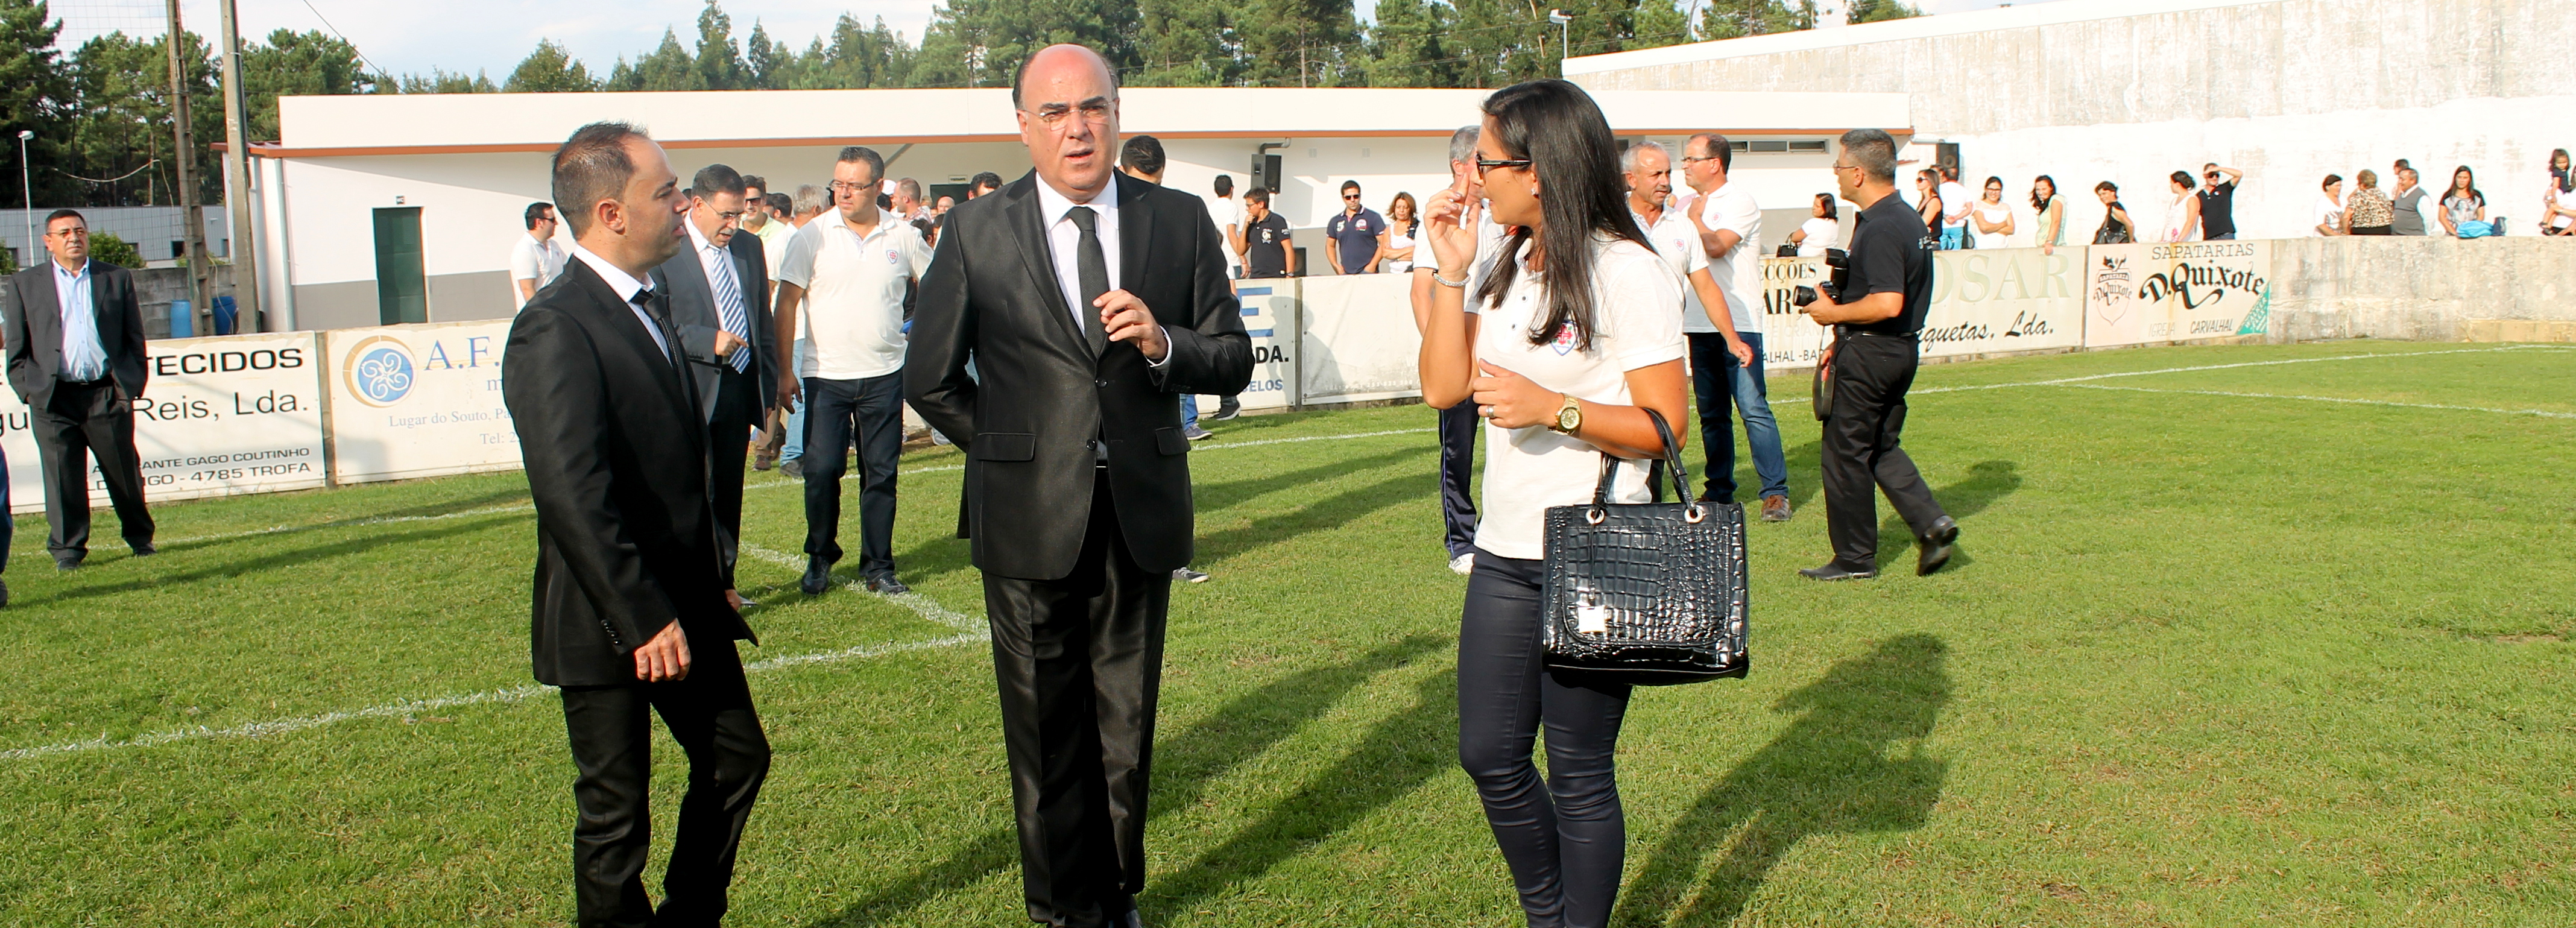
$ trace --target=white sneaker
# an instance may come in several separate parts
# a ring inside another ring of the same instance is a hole
[[[1449,566],[1453,573],[1463,576],[1471,575],[1474,565],[1474,552],[1454,556],[1449,562]]]

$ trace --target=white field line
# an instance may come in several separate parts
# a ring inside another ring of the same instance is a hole
[[[968,633],[970,639],[979,640],[989,631],[985,620],[948,609],[929,597],[911,592],[898,595],[884,595],[868,592],[863,582],[834,575],[834,579],[844,590],[892,602],[911,610],[926,620]],[[801,574],[805,567],[805,558],[754,545],[740,545],[739,554],[788,568]]]
[[[553,693],[556,687],[532,684],[473,693],[395,702],[357,709],[255,722],[221,729],[202,727],[149,733],[122,740],[98,738],[85,741],[0,750],[0,762],[111,749],[149,747],[192,740],[261,738],[328,726],[344,722],[374,719],[408,719],[431,711],[482,704],[513,704]],[[926,619],[959,630],[957,634],[926,640],[867,644],[831,651],[773,657],[746,664],[745,671],[757,673],[792,667],[832,664],[894,654],[946,648],[987,640],[987,628],[981,620],[947,609],[928,597],[915,593],[883,598],[905,606]],[[765,549],[746,547],[743,553],[800,569],[802,565],[793,556]],[[865,593],[863,585],[844,580],[844,588]]]
[[[266,528],[162,540],[161,544],[180,544],[224,540],[263,535],[345,527],[359,527],[418,522],[430,522],[504,513],[532,511],[533,504],[520,504],[511,506],[490,507],[432,515],[366,518],[299,525],[281,525]]]
[[[1308,442],[1345,440],[1411,434],[1433,434],[1435,429],[1397,429],[1371,432],[1269,439],[1203,445],[1196,448],[1194,454],[1217,450]],[[901,470],[900,475],[963,471],[964,465],[947,465]],[[803,485],[792,479],[749,485],[745,489],[763,489]],[[860,478],[854,469],[843,477],[843,481],[854,481]]]
[[[2139,371],[2120,372],[2036,381],[1914,389],[1908,392],[1908,397],[1944,393],[2031,387],[2072,385],[2104,379],[2226,369],[2326,362],[2471,353],[2544,351],[2576,351],[2576,347],[2569,348],[2547,345],[2512,345],[2492,348],[2403,351],[2324,357],[2177,367]],[[1775,404],[1807,402],[1811,397],[1803,394],[1798,396],[1775,395],[1767,397],[1769,402]]]
[[[2205,390],[2164,389],[2095,384],[2065,384],[2073,388],[2167,394],[2182,394],[2247,398],[2296,400],[2331,403],[2455,411],[2473,411],[2513,415],[2525,415],[2576,420],[2576,413],[2533,409],[2511,409],[2442,404],[2415,403],[2353,398]]]

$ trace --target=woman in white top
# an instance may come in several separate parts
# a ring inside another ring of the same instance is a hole
[[[2035,178],[2031,196],[2036,216],[2035,244],[2046,254],[2053,254],[2054,247],[2065,245],[2065,207],[2051,176],[2041,175]]]
[[[2188,242],[2200,229],[2200,207],[2195,191],[2196,183],[2188,172],[2176,171],[2170,176],[2169,187],[2174,195],[2174,200],[2167,210],[2165,227],[2160,242]]]
[[[2003,201],[2004,184],[2000,177],[1990,176],[1983,184],[1981,198],[1973,206],[1971,218],[1981,248],[2001,249],[2015,246],[2016,223],[2010,206]]]
[[[1787,239],[1789,244],[1796,246],[1796,254],[1801,257],[1823,256],[1827,249],[1838,246],[1840,232],[1838,223],[1836,198],[1831,194],[1817,194],[1811,209],[1811,218],[1790,234]]]
[[[2316,223],[2313,230],[2319,236],[2341,236],[2350,234],[2345,219],[2342,192],[2343,176],[2329,173],[2322,183],[2323,196],[2314,207]]]
[[[1407,273],[1413,268],[1416,244],[1415,236],[1420,224],[1415,200],[1406,192],[1398,192],[1390,203],[1386,213],[1386,226],[1379,236],[1380,251],[1383,256],[1381,273]]]
[[[2554,149],[2550,157],[2547,185],[2544,192],[2540,233],[2546,236],[2576,235],[2576,164],[2572,164],[2567,149]]]
[[[1471,401],[1485,420],[1486,452],[1482,514],[1462,618],[1458,662],[1460,760],[1478,791],[1531,927],[1598,928],[1608,921],[1621,878],[1626,837],[1612,761],[1630,687],[1545,668],[1540,635],[1544,511],[1591,501],[1605,454],[1623,459],[1614,494],[1621,501],[1646,502],[1646,461],[1666,452],[1642,405],[1679,424],[1686,414],[1679,282],[1653,251],[1626,207],[1615,139],[1596,105],[1579,87],[1560,80],[1539,80],[1503,88],[1486,99],[1476,162],[1493,219],[1517,230],[1497,244],[1498,260],[1470,262],[1477,247],[1474,207],[1451,189],[1431,195],[1422,232],[1442,268],[1477,268],[1465,278],[1436,274],[1419,361],[1425,400],[1438,408]],[[1542,779],[1531,759],[1539,727],[1547,728],[1548,775]]]

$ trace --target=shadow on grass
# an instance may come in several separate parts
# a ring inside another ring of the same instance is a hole
[[[1305,534],[1337,528],[1384,509],[1435,495],[1438,491],[1438,477],[1434,468],[1426,467],[1419,472],[1398,475],[1322,499],[1294,511],[1252,520],[1250,524],[1198,538],[1195,561],[1209,565],[1266,546],[1287,542]],[[1426,518],[1421,527],[1425,540],[1437,540],[1440,524],[1436,514]]]
[[[1912,634],[1884,641],[1870,654],[1836,663],[1819,680],[1781,698],[1774,711],[1805,713],[1774,739],[1710,786],[1655,846],[1622,897],[1614,923],[1623,926],[1717,926],[1733,922],[1773,868],[1808,836],[1913,830],[1922,826],[1941,794],[1947,763],[1924,755],[1919,741],[1930,734],[1952,688],[1944,666],[1946,647],[1936,635]],[[1713,871],[1703,867],[1712,852],[1719,855]]]
[[[1261,495],[1311,484],[1330,482],[1357,473],[1378,469],[1410,460],[1436,455],[1436,448],[1408,448],[1337,461],[1295,471],[1199,485],[1194,490],[1194,509],[1201,513],[1216,513]],[[944,532],[911,548],[895,560],[900,574],[914,581],[971,567],[971,542]],[[1212,561],[1219,555],[1211,549],[1211,539],[1228,539],[1231,533],[1221,533],[1199,541],[1199,561]],[[1344,499],[1337,497],[1308,508],[1317,509]],[[954,519],[953,514],[933,517],[944,524]],[[1432,473],[1431,465],[1426,463],[1423,473]],[[945,503],[947,495],[937,497]]]
[[[525,513],[494,513],[487,516],[461,519],[457,523],[405,532],[372,535],[298,549],[275,551],[255,558],[172,573],[159,573],[122,582],[78,587],[54,593],[13,599],[12,606],[35,606],[211,580],[235,578],[247,574],[362,553],[378,548],[426,542],[488,529],[504,523],[527,519]],[[175,555],[164,553],[154,565],[164,564]]]
[[[1195,805],[1208,786],[1230,770],[1254,758],[1339,702],[1348,692],[1377,675],[1405,665],[1443,644],[1436,636],[1416,635],[1385,644],[1350,662],[1296,672],[1233,699],[1190,728],[1156,742],[1148,819],[1158,818],[1169,810]],[[938,895],[1017,869],[1018,847],[1015,828],[1007,825],[977,836],[939,861],[903,877],[816,923],[819,928],[857,928],[885,924],[909,924],[904,914]],[[996,774],[989,788],[1008,790],[1006,775]]]
[[[1297,793],[1280,801],[1257,822],[1236,829],[1234,836],[1170,877],[1150,882],[1140,909],[1185,912],[1196,902],[1263,875],[1345,830],[1373,812],[1396,801],[1456,763],[1456,672],[1448,669],[1418,683],[1411,706],[1375,725],[1337,765],[1312,775]]]
[[[1934,490],[1934,497],[1952,518],[1963,523],[1970,517],[1985,510],[1998,500],[2018,490],[2023,482],[2016,461],[1988,460],[1971,466],[1967,475],[1947,486]],[[1881,526],[1882,549],[1879,554],[1882,562],[1899,553],[1911,549],[1914,543],[1911,528],[1895,515],[1889,514]],[[1953,558],[1952,570],[1970,563],[1963,558]]]

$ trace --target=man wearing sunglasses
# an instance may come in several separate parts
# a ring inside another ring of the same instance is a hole
[[[2232,199],[2243,176],[2239,170],[2210,163],[2204,167],[2204,185],[2196,195],[2199,199],[2203,241],[2234,240],[2238,234],[2232,218]]]
[[[1326,236],[1334,242],[1333,261],[1336,272],[1342,274],[1372,273],[1376,269],[1381,248],[1378,236],[1387,228],[1383,216],[1364,206],[1360,184],[1346,179],[1339,188],[1344,210],[1327,222]]]

